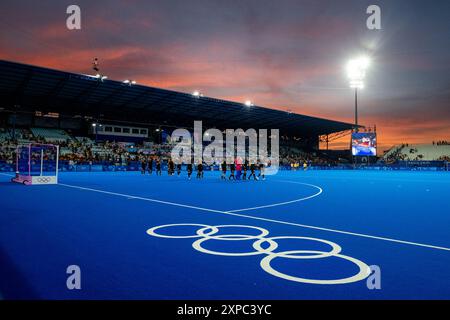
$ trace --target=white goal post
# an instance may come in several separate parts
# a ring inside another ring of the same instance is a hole
[[[39,185],[58,184],[58,178],[59,146],[51,144],[39,144],[31,143],[29,144],[17,146],[16,153],[16,175],[11,181],[28,185]]]

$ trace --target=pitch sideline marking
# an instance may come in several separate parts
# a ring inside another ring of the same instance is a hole
[[[101,190],[77,186],[59,183],[59,185],[71,188],[95,192],[129,198],[151,202],[158,203],[204,211],[217,213],[251,219],[274,223],[287,225],[305,228],[336,233],[355,236],[366,238],[379,240],[397,243],[429,248],[447,251],[450,251],[450,248],[414,242],[390,238],[370,235],[346,231],[315,226],[296,223],[248,215],[241,214],[228,211],[224,211],[200,207],[165,201],[160,200],[129,195]]]

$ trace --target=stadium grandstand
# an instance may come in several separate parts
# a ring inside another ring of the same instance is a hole
[[[172,148],[170,134],[176,127],[192,130],[194,121],[202,120],[204,127],[226,130],[231,124],[234,128],[248,129],[275,128],[280,130],[280,163],[284,169],[300,169],[304,163],[314,168],[355,168],[357,164],[367,167],[401,168],[434,167],[447,170],[450,157],[450,147],[443,141],[427,145],[400,145],[387,150],[382,157],[352,157],[350,150],[319,150],[319,143],[349,135],[356,127],[352,124],[208,97],[198,93],[186,93],[151,87],[125,81],[110,80],[105,77],[72,73],[18,63],[0,60],[0,98],[2,102],[0,108],[0,171],[14,171],[15,146],[34,142],[59,144],[60,150],[61,170],[91,170],[92,165],[99,165],[97,170],[138,170],[141,157],[152,156],[161,158],[163,163],[167,163]],[[359,131],[365,131],[364,127],[358,126]]]
[[[166,159],[170,150],[170,133],[175,128],[192,129],[195,120],[202,120],[204,127],[226,130],[232,123],[234,128],[248,129],[275,128],[280,129],[281,159],[282,164],[289,166],[305,161],[313,161],[324,164],[333,161],[331,157],[321,156],[319,149],[320,138],[350,132],[355,127],[351,124],[298,114],[193,94],[174,91],[106,79],[102,77],[72,73],[6,61],[0,61],[1,137],[3,141],[2,160],[10,163],[14,157],[12,150],[14,145],[32,142],[55,143],[61,145],[61,159],[80,163],[105,162],[124,165],[132,161],[137,161],[140,154],[156,154]]]
[[[403,144],[390,149],[384,154],[383,158],[387,161],[403,160],[412,161],[450,161],[450,144],[446,141],[441,141],[439,142],[434,142],[431,144]]]

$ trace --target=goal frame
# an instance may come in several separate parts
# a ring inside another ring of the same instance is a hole
[[[45,185],[58,184],[59,164],[59,145],[49,144],[30,143],[28,144],[18,145],[16,148],[16,173],[15,177],[11,179],[12,182],[19,183],[26,185]],[[32,165],[31,161],[32,147],[48,147],[55,148],[56,152],[55,165],[55,175],[45,175],[43,170],[44,168],[44,160],[43,153],[44,149],[41,149],[40,166],[40,171],[39,175],[33,175],[31,171]],[[23,172],[20,172],[19,165],[19,158],[20,150],[25,148],[28,150],[28,154],[27,171]]]

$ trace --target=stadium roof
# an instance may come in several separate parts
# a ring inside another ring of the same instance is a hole
[[[81,114],[101,118],[147,121],[164,125],[175,125],[192,127],[194,120],[203,120],[204,126],[222,128],[255,128],[280,129],[280,133],[302,136],[317,136],[352,129],[352,124],[335,121],[256,106],[248,107],[241,103],[206,97],[196,97],[191,94],[140,85],[127,85],[122,82],[106,79],[102,81],[94,76],[73,73],[0,60],[0,98],[3,105],[16,105],[37,110],[74,114]]]

